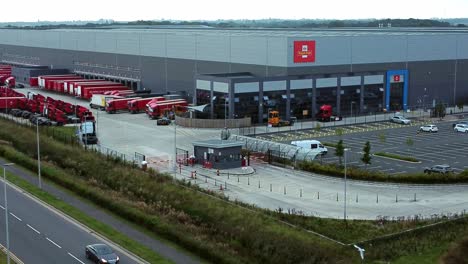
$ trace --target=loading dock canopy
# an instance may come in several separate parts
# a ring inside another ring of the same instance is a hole
[[[314,160],[318,154],[314,150],[287,144],[275,142],[248,137],[237,135],[230,136],[230,140],[235,140],[242,143],[242,145],[244,148],[254,152],[266,153],[270,150],[280,153],[286,158],[293,160],[302,161],[307,161]]]

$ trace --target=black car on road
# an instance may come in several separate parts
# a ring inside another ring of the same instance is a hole
[[[91,260],[95,263],[102,264],[118,264],[119,262],[119,258],[114,252],[111,247],[105,244],[94,244],[90,245],[85,246],[85,253],[87,258]]]
[[[157,120],[157,125],[168,125],[172,122],[171,121],[169,118],[165,117],[162,118]]]

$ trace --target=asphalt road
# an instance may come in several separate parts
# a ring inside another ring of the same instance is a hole
[[[85,254],[84,247],[89,244],[96,243],[106,243],[101,239],[62,216],[39,203],[15,188],[7,186],[9,220],[10,248],[13,253],[26,264],[80,263],[93,263],[85,258]],[[3,179],[0,184],[1,209],[0,226],[0,243],[6,246],[4,196]],[[128,263],[137,263],[137,261],[118,249],[114,248],[121,260],[121,264]]]

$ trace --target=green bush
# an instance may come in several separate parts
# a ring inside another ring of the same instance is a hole
[[[373,154],[376,156],[380,156],[385,157],[402,160],[412,162],[420,162],[416,158],[408,156],[403,156],[395,154],[383,152],[377,152]]]

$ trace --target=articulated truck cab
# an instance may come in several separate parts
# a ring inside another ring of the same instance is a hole
[[[82,117],[82,121],[79,127],[78,131],[78,135],[79,139],[83,144],[88,145],[96,144],[98,143],[98,139],[96,133],[96,123],[93,115],[85,115]]]

